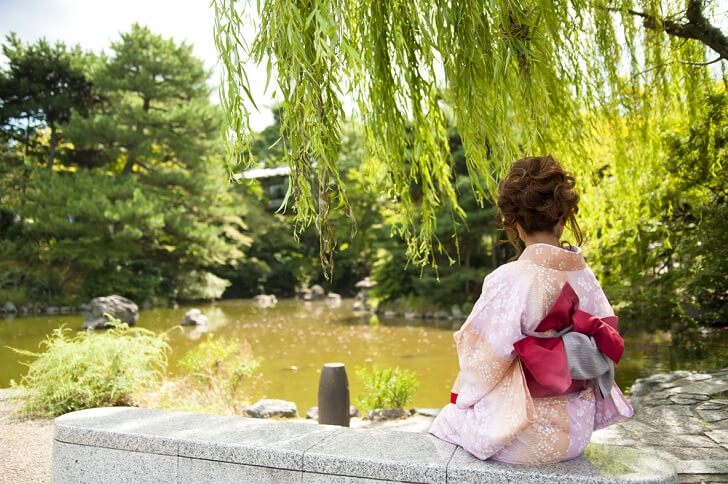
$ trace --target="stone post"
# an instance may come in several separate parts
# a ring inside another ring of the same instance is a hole
[[[350,422],[350,401],[348,380],[344,364],[342,363],[327,363],[322,367],[318,393],[318,423],[336,425],[348,427]]]

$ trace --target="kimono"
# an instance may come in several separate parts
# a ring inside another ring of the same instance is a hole
[[[595,342],[601,352],[618,362],[623,347],[616,329],[616,317],[593,273],[586,264],[579,247],[562,248],[546,244],[532,244],[525,248],[518,260],[502,265],[485,278],[480,296],[462,327],[454,334],[460,370],[452,389],[451,402],[442,409],[429,430],[436,437],[460,446],[478,458],[523,464],[552,463],[577,457],[584,451],[594,430],[625,420],[633,415],[633,410],[611,377],[606,392],[591,381],[573,379],[569,374],[561,335],[567,331],[583,332]]]

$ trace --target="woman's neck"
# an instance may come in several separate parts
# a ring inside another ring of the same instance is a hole
[[[526,247],[535,244],[546,244],[558,247],[560,246],[559,238],[554,235],[554,234],[546,232],[540,232],[531,234],[522,239]]]

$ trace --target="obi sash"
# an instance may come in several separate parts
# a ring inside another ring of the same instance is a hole
[[[522,363],[527,385],[532,396],[536,398],[564,395],[588,387],[588,381],[573,379],[569,370],[567,355],[562,335],[571,330],[592,337],[598,350],[616,364],[622,357],[624,350],[624,342],[617,330],[618,318],[614,316],[599,318],[578,309],[578,296],[570,285],[566,282],[553,306],[536,328],[536,332],[541,333],[548,332],[546,336],[528,336],[513,344]]]

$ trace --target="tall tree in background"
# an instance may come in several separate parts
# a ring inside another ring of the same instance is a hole
[[[215,275],[215,269],[238,262],[250,240],[243,232],[245,225],[239,215],[240,196],[229,190],[219,138],[221,112],[209,102],[208,73],[188,44],[178,44],[136,24],[112,45],[108,56],[87,56],[85,67],[102,102],[93,106],[84,117],[73,115],[63,129],[65,144],[57,163],[65,169],[42,173],[32,168],[15,169],[14,179],[21,179],[23,188],[13,196],[0,196],[0,202],[12,223],[0,225],[0,272],[13,275],[13,287],[26,290],[28,299],[46,301],[77,301],[116,292],[141,301],[152,298],[207,299],[220,297],[228,283]],[[10,158],[14,145],[5,144]]]
[[[207,162],[206,155],[219,129],[220,118],[218,112],[209,102],[210,88],[206,85],[209,75],[200,59],[193,56],[191,44],[180,44],[151,32],[148,28],[135,24],[128,33],[122,33],[120,41],[112,42],[110,57],[99,62],[93,78],[106,103],[87,119],[78,119],[69,129],[69,135],[78,151],[104,165],[113,165],[113,169],[124,174],[135,172],[152,174],[165,168],[202,169]]]
[[[86,114],[96,101],[93,92],[93,85],[84,72],[83,65],[84,55],[79,48],[69,49],[64,44],[59,42],[53,45],[42,39],[33,44],[23,44],[15,34],[9,34],[2,48],[2,52],[7,59],[8,67],[0,75],[0,125],[6,135],[23,143],[27,154],[31,135],[41,128],[47,128],[50,132],[46,165],[49,170],[53,169],[59,137],[59,128],[70,121],[73,111]]]
[[[282,125],[288,143],[285,157],[292,170],[292,186],[299,224],[314,222],[321,233],[324,265],[331,265],[332,232],[327,225],[332,208],[348,212],[349,204],[336,161],[345,95],[354,98],[365,127],[368,150],[386,171],[391,202],[401,215],[398,226],[408,245],[407,258],[423,264],[431,259],[438,209],[448,205],[456,216],[462,216],[447,140],[446,119],[440,88],[446,87],[457,127],[462,136],[471,184],[480,201],[490,197],[497,180],[514,159],[527,153],[552,151],[585,181],[585,198],[598,197],[600,183],[610,180],[634,200],[663,175],[660,165],[665,152],[655,145],[670,113],[686,109],[691,121],[700,116],[702,95],[713,88],[708,63],[724,65],[728,54],[728,37],[716,26],[717,2],[665,0],[561,0],[553,1],[415,0],[406,2],[326,0],[267,0],[259,3],[259,23],[253,24],[249,1],[215,0],[216,38],[225,73],[222,89],[233,159],[246,166],[250,139],[247,103],[254,104],[242,63],[248,59],[266,63],[283,101]],[[616,223],[619,217],[632,221],[632,226],[619,226],[620,237],[635,238],[643,207],[629,203],[597,211],[598,200],[590,204],[600,229]],[[607,135],[611,158],[606,170],[590,151],[595,139]],[[654,179],[637,183],[629,177],[637,170],[653,171]],[[409,189],[412,182],[421,186],[422,196],[415,199]],[[250,45],[243,34],[252,28],[256,34]]]

